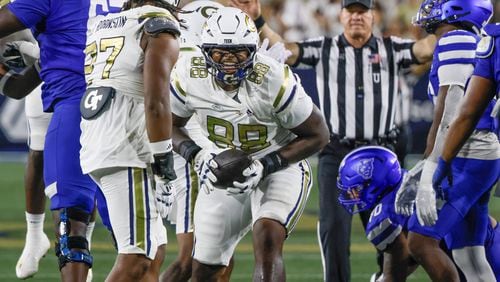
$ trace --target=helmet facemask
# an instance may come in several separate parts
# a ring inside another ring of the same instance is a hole
[[[442,16],[442,12],[441,7],[443,0],[425,0],[422,4],[416,16],[414,16],[412,20],[412,24],[422,27],[428,33],[433,34],[436,30],[439,24],[443,23]]]
[[[252,45],[233,45],[229,46],[217,45],[203,45],[203,52],[209,72],[215,77],[215,79],[228,85],[236,85],[246,78],[253,68],[253,61],[256,51],[256,46]]]
[[[366,181],[363,183],[350,186],[344,186],[339,178],[336,186],[339,188],[339,201],[350,214],[355,214],[368,209],[372,208],[374,203],[367,202],[365,198],[365,190],[370,186],[370,181]]]

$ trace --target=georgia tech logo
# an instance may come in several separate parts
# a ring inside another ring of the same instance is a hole
[[[207,6],[205,7],[200,7],[200,13],[203,17],[207,18],[211,16],[214,12],[218,10],[218,8],[216,7],[211,6]]]
[[[246,16],[245,14],[245,23],[248,28],[248,29],[250,32],[254,32],[258,30],[257,29],[254,23],[247,14]]]
[[[84,107],[93,111],[95,111],[100,101],[101,99],[102,101],[103,95],[101,94],[97,94],[98,92],[98,90],[92,90],[86,97],[84,103]]]

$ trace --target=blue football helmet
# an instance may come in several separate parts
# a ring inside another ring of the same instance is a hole
[[[389,192],[398,187],[402,180],[403,172],[400,166],[396,155],[391,151],[383,147],[377,146],[366,146],[355,150],[345,156],[340,165],[337,182],[337,186],[339,190],[339,201],[350,214],[354,214],[366,210],[373,208],[378,201]]]
[[[479,35],[481,30],[489,21],[493,14],[493,8],[491,0],[424,0],[417,14],[413,19],[412,23],[423,28],[429,33],[434,33],[438,25],[442,23],[454,24],[458,24],[464,27],[464,28],[472,31]]]

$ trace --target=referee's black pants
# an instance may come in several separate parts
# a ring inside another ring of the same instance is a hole
[[[343,207],[338,200],[339,193],[336,184],[339,167],[342,160],[354,147],[343,145],[333,139],[323,150],[319,156],[318,176],[317,177],[319,184],[319,222],[318,231],[323,259],[324,281],[331,282],[343,282],[350,281],[350,244],[352,216]],[[371,211],[360,212],[360,215],[364,228],[368,222]],[[383,258],[381,252],[377,258],[380,272],[382,269]]]

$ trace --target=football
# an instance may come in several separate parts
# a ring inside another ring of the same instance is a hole
[[[233,181],[237,181],[241,182],[245,180],[245,178],[242,174],[243,170],[249,166],[252,162],[251,157],[246,153],[240,150],[236,149],[230,149],[222,152],[214,157],[214,161],[217,163],[218,167],[211,170],[217,178],[217,182],[213,183],[220,188],[225,188],[232,185]]]

